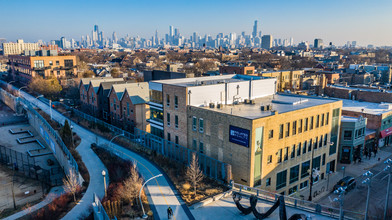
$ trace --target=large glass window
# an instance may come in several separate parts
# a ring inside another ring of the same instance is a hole
[[[345,130],[344,133],[344,140],[352,140],[352,130]]]
[[[310,159],[309,161],[303,162],[301,166],[301,178],[303,178],[309,176],[310,163]]]
[[[73,67],[73,60],[64,60],[64,66],[67,67]]]
[[[150,119],[158,122],[163,123],[163,111],[159,109],[153,108],[155,107],[150,106]]]
[[[44,61],[42,60],[35,60],[34,63],[34,67],[37,68],[44,68]]]
[[[287,170],[283,170],[285,171],[282,171],[278,173],[277,172],[276,183],[276,190],[278,190],[286,186],[287,182]]]
[[[289,179],[290,184],[295,182],[298,181],[299,177],[299,170],[300,166],[298,165],[296,166],[295,166],[291,168],[290,169],[290,181]]]
[[[161,91],[153,90],[150,89],[150,101],[158,104],[163,104],[162,97],[162,93]]]

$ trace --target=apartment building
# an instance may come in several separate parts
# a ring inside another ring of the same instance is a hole
[[[275,85],[276,79],[266,79],[257,76],[237,75],[224,75],[218,76],[192,78],[175,79],[169,80],[153,81],[149,82],[150,90],[150,117],[148,120],[151,125],[151,133],[186,147],[188,143],[187,137],[188,133],[187,106],[192,105],[200,106],[229,104],[238,102],[242,102],[246,99],[251,99],[270,95],[275,93]]]
[[[21,39],[18,39],[16,43],[14,42],[3,43],[2,45],[3,49],[3,55],[7,56],[10,55],[18,55],[22,54],[25,50],[30,50],[34,51],[39,50],[39,44],[37,43],[23,43],[25,42]]]
[[[312,180],[316,185],[318,180],[326,178],[326,173],[336,170],[337,154],[337,146],[339,146],[339,131],[342,102],[338,100],[314,97],[274,93],[263,97],[251,97],[248,101],[225,105],[202,105],[192,104],[187,108],[188,134],[188,147],[203,153],[216,159],[232,165],[232,175],[235,182],[252,186],[257,186],[270,191],[287,195],[296,193],[303,196],[309,196],[310,172],[311,168],[317,169],[320,175]],[[208,172],[208,163],[205,168]]]
[[[57,52],[51,51],[39,51],[32,54],[26,55],[9,55],[9,60],[11,72],[12,77],[14,81],[19,81],[27,85],[34,76],[40,76],[46,78],[50,76],[54,76],[58,78],[58,79],[71,78],[77,75],[76,64],[76,56],[70,55],[64,55],[58,56]]]
[[[124,128],[125,130],[132,131],[134,127],[144,131],[150,132],[150,126],[147,120],[149,118],[150,110],[147,104],[149,100],[149,85],[145,81],[140,83],[133,83],[113,84],[110,90],[108,95],[109,103],[109,109],[111,121],[111,124]]]
[[[301,88],[301,77],[304,73],[304,71],[302,70],[288,70],[286,71],[271,71],[261,72],[258,76],[276,78],[277,80],[277,90],[278,92],[282,92],[286,90],[293,91],[300,90]]]
[[[253,75],[255,72],[255,68],[254,66],[236,65],[230,65],[226,66],[220,66],[219,69],[219,73],[222,74],[236,74],[249,75]]]

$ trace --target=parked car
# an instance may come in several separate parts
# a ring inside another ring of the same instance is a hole
[[[346,193],[352,190],[356,187],[356,180],[354,178],[350,176],[346,176],[339,181],[337,183],[334,187],[334,190],[336,190],[340,187],[342,187],[346,192]]]

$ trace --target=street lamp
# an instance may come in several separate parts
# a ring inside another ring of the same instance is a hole
[[[367,184],[368,186],[367,198],[366,203],[365,220],[369,219],[368,218],[368,211],[370,195],[371,178],[373,177],[373,173],[369,171],[368,171],[362,175],[365,177],[368,177],[361,183],[363,184]]]
[[[40,95],[36,97],[36,105],[38,108],[38,102],[39,98],[44,97],[43,95]]]
[[[26,86],[24,86],[18,89],[18,94],[20,98],[20,93],[21,89],[26,88],[28,87]]]
[[[124,134],[120,134],[115,136],[110,140],[109,145],[109,147],[111,147],[112,141],[116,138],[122,136],[124,136]]]
[[[343,187],[339,187],[338,189],[334,191],[334,193],[339,195],[337,199],[336,197],[333,201],[339,201],[340,207],[340,209],[339,220],[343,220],[344,219],[343,212],[343,208],[344,196],[346,192],[345,191]]]
[[[145,212],[142,202],[141,198],[141,194],[142,190],[147,183],[148,182],[151,180],[164,175],[160,174],[159,174],[157,175],[152,177],[145,182],[142,186],[139,192],[139,198],[140,204],[142,208],[143,214],[142,218],[146,219],[148,217],[145,213]]]
[[[387,159],[384,163],[388,165],[384,168],[384,171],[389,171],[388,178],[388,182],[386,198],[385,204],[384,217],[385,220],[387,216],[388,202],[390,190],[391,177],[392,173],[392,159],[388,158],[390,159]]]
[[[102,174],[104,182],[105,198],[106,196],[107,191],[106,182],[106,177],[105,179],[106,175],[106,171],[104,170],[102,170]]]

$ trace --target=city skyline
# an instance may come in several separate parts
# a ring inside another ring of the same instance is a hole
[[[91,35],[91,26],[98,25],[105,33],[105,37],[111,37],[112,33],[116,31],[118,39],[128,35],[133,37],[138,36],[149,39],[157,30],[161,39],[168,31],[168,27],[173,26],[180,29],[182,35],[189,37],[195,32],[202,36],[207,35],[215,36],[219,33],[227,34],[232,33],[239,35],[243,31],[252,36],[254,20],[258,20],[258,31],[262,30],[262,35],[271,35],[277,38],[294,38],[296,43],[303,41],[313,42],[314,38],[322,38],[326,44],[332,42],[336,45],[343,45],[348,41],[357,41],[359,45],[392,46],[392,34],[386,27],[390,16],[387,11],[391,2],[383,0],[376,5],[365,1],[345,1],[337,7],[332,4],[324,4],[305,0],[295,3],[282,0],[274,3],[250,1],[246,5],[241,2],[232,2],[226,4],[222,1],[211,2],[201,1],[197,3],[185,3],[174,1],[164,3],[157,1],[150,4],[143,2],[123,2],[118,5],[107,5],[100,1],[96,1],[95,4],[82,2],[77,4],[62,5],[59,12],[59,3],[46,4],[47,1],[38,1],[37,4],[23,1],[13,2],[3,1],[4,17],[0,22],[1,27],[0,38],[5,38],[9,41],[15,41],[20,38],[34,42],[40,40],[48,41],[58,39],[63,36],[69,39],[73,38],[79,40],[82,35]],[[31,22],[36,25],[26,22],[26,17],[21,15],[28,14],[42,6],[46,8],[45,13],[32,15]],[[22,2],[26,2],[17,14],[12,9]],[[9,21],[14,22],[11,26]],[[285,3],[285,7],[280,6]],[[292,13],[297,9],[297,13]]]

